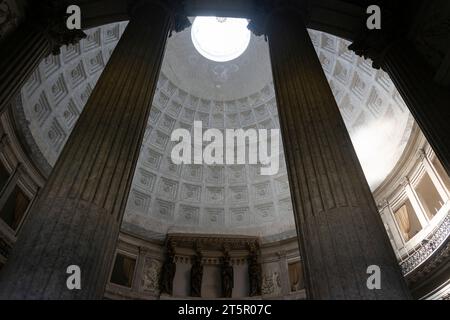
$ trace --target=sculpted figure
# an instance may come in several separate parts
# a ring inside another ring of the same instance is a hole
[[[166,259],[163,265],[161,273],[160,284],[160,290],[161,294],[165,293],[171,295],[172,295],[173,291],[173,281],[176,271],[176,265],[174,261],[174,257],[175,255],[173,245],[169,244],[167,248]]]
[[[256,246],[253,245],[250,247],[249,262],[248,268],[250,285],[249,296],[260,296],[261,294],[262,271],[261,265],[260,264],[258,260],[258,254]]]
[[[234,274],[233,267],[231,264],[229,255],[226,253],[223,259],[222,270],[222,294],[224,298],[231,298],[234,285]]]
[[[201,297],[201,291],[203,272],[202,257],[200,252],[197,252],[197,254],[194,258],[194,262],[191,269],[191,296],[194,297]]]

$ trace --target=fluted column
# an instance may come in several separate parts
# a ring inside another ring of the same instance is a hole
[[[22,231],[10,259],[0,274],[0,298],[51,299],[67,298],[72,299],[102,298],[113,257],[116,243],[153,97],[163,56],[167,35],[173,24],[172,14],[160,5],[144,2],[132,15],[127,28],[112,55],[63,150]],[[66,269],[70,264],[81,267],[81,290],[70,291],[66,286]]]
[[[81,30],[69,30],[66,28],[65,13],[66,8],[61,1],[44,0],[33,4],[24,22],[3,41],[0,47],[0,113],[3,112],[10,102],[19,92],[22,87],[44,58],[50,54],[58,54],[61,46],[76,43],[86,36]]]
[[[331,90],[301,17],[292,10],[282,10],[274,13],[266,19],[265,30],[269,43],[275,89],[295,216],[304,266],[308,298],[313,299],[406,299],[409,295],[381,219]],[[369,290],[367,286],[367,268],[372,264],[381,268],[381,290]],[[253,22],[250,27],[257,27]]]
[[[355,40],[349,48],[359,55],[374,60],[374,67],[381,68],[387,72],[409,109],[446,171],[450,175],[450,131],[448,120],[450,116],[450,90],[434,81],[434,74],[432,70],[413,45],[405,36],[397,35],[387,27],[386,30],[369,32],[364,33],[360,38]]]

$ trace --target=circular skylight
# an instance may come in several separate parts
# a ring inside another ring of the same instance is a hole
[[[247,19],[235,18],[207,17],[196,17],[192,26],[191,33],[192,42],[199,53],[207,59],[219,62],[225,62],[235,59],[245,52],[250,42],[250,32],[247,27],[248,23]]]

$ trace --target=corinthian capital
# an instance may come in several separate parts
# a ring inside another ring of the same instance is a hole
[[[281,12],[297,14],[304,19],[307,11],[305,5],[305,1],[281,0],[256,0],[253,5],[254,11],[249,23],[248,28],[251,31],[257,36],[265,35],[266,37],[268,34],[268,26],[273,15]]]
[[[348,48],[349,50],[353,51],[357,55],[367,59],[372,59],[372,66],[376,69],[380,69],[383,64],[385,55],[391,46],[397,39],[388,33],[384,31],[378,30],[373,30],[362,33],[358,36]]]
[[[353,43],[349,46],[349,50],[353,51],[359,56],[370,59],[372,60],[374,69],[378,69],[382,68],[386,54],[393,45],[406,38],[407,31],[406,22],[402,18],[402,14],[399,13],[400,7],[384,4],[382,7],[382,22],[381,29],[377,29],[369,30],[366,25],[366,20],[358,36],[354,39]]]
[[[173,31],[180,32],[189,27],[191,24],[185,12],[185,0],[130,0],[129,5],[129,10],[131,17],[147,6],[150,5],[157,5],[161,7],[169,13],[171,17],[172,21],[172,26],[170,31],[169,36],[171,36]]]
[[[410,181],[408,177],[406,177],[406,176],[402,178],[400,182],[400,187],[401,185],[404,189],[405,188],[410,185]]]
[[[427,158],[427,154],[424,148],[419,148],[417,152],[417,156],[420,161],[422,161],[426,159]]]
[[[49,54],[53,54],[56,55],[60,53],[60,48],[65,45],[75,44],[87,36],[82,30],[69,30],[66,24],[69,14],[67,14],[67,8],[69,5],[65,1],[57,0],[44,0],[37,3],[33,3],[30,8],[30,12],[28,16],[30,23],[39,31],[44,33],[48,40],[49,44]]]

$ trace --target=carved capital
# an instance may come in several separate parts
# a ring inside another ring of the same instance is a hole
[[[410,183],[410,181],[408,177],[403,177],[401,181],[400,180],[400,185],[404,188],[406,188]]]
[[[388,206],[389,206],[389,204],[387,200],[386,199],[382,199],[378,204],[377,202],[377,207],[378,211],[382,211],[383,210]]]
[[[267,22],[270,16],[273,9],[274,4],[268,1],[264,0],[259,5],[255,7],[255,11],[248,24],[248,28],[255,36],[267,35]]]
[[[130,0],[129,5],[129,11],[131,16],[132,16],[139,12],[143,8],[148,5],[155,5],[159,6],[165,10],[171,17],[172,21],[171,29],[169,33],[169,37],[172,35],[173,31],[180,32],[187,28],[191,26],[191,23],[187,16],[185,12],[185,5],[184,0]]]
[[[177,32],[177,33],[182,31],[191,26],[191,22],[190,21],[187,17],[184,11],[184,6],[180,6],[174,11],[173,18],[174,20],[172,29],[170,33],[169,32],[169,37],[171,36],[173,31]]]
[[[279,259],[283,259],[286,258],[287,254],[288,253],[284,250],[282,250],[276,253]]]
[[[422,148],[420,148],[417,152],[417,157],[420,161],[424,161],[427,157],[426,151]]]
[[[87,36],[82,30],[69,30],[66,25],[67,20],[70,16],[66,12],[68,5],[65,1],[55,0],[45,0],[32,5],[30,9],[29,18],[33,27],[44,33],[49,43],[49,54],[58,55],[62,46],[67,45],[75,44]]]
[[[248,25],[248,29],[257,36],[264,35],[267,39],[268,31],[268,25],[274,14],[286,13],[293,14],[291,13],[297,14],[304,19],[306,11],[304,6],[304,2],[301,2],[289,0],[265,0],[261,1],[257,0],[254,5],[255,8],[253,16],[251,17]]]
[[[395,40],[385,32],[378,30],[373,30],[360,35],[356,40],[347,48],[352,51],[357,55],[366,59],[372,59],[372,65],[375,69],[379,69],[382,67],[386,53]]]
[[[397,12],[401,10],[395,6],[385,5],[382,8],[382,28],[379,30],[376,29],[372,30],[367,29],[366,20],[364,20],[364,25],[362,28],[362,32],[355,38],[353,43],[347,48],[359,56],[367,59],[371,59],[373,63],[372,66],[376,69],[382,68],[385,60],[386,55],[391,48],[402,40],[406,38],[407,33],[406,24],[403,20],[401,13]]]

